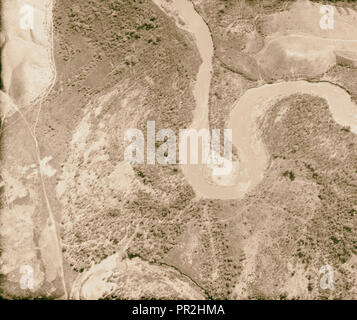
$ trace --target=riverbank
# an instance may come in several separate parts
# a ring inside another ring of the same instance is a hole
[[[328,83],[312,83],[305,81],[290,81],[265,85],[260,87],[247,90],[233,107],[227,126],[233,130],[233,144],[238,151],[239,162],[234,164],[234,168],[230,177],[225,176],[212,178],[207,167],[203,165],[189,166],[182,166],[182,170],[187,180],[195,191],[198,197],[217,199],[240,199],[249,191],[253,189],[262,179],[268,162],[268,158],[264,146],[260,141],[257,121],[274,101],[295,93],[304,93],[318,96],[326,99],[329,105],[332,114],[336,122],[344,126],[350,127],[353,132],[357,132],[357,105],[352,102],[348,93],[339,87]],[[209,128],[208,120],[208,103],[212,64],[213,50],[211,33],[201,16],[196,12],[190,1],[172,1],[169,6],[165,1],[156,0],[156,3],[162,6],[167,14],[183,21],[184,25],[178,25],[193,34],[203,62],[197,75],[194,91],[196,102],[196,107],[191,127],[196,129]]]

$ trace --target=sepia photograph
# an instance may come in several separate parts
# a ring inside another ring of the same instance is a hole
[[[129,319],[166,319],[173,317],[199,316],[235,319],[227,308],[238,308],[232,301],[283,300],[357,300],[357,0],[1,0],[0,161],[0,300],[117,300],[131,302],[125,307]]]

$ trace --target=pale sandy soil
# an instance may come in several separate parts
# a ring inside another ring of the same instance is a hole
[[[125,299],[139,299],[143,297],[167,298],[174,297],[180,297],[183,299],[205,299],[205,295],[200,288],[193,283],[190,279],[182,275],[177,271],[170,267],[151,264],[138,258],[128,259],[125,252],[132,238],[124,237],[119,244],[120,250],[119,252],[105,259],[101,263],[92,266],[89,270],[78,276],[73,284],[70,296],[71,299],[97,300],[106,296],[114,295],[118,298]]]
[[[206,298],[202,291],[185,277],[181,276],[178,272],[171,268],[150,264],[137,258],[130,259],[120,257],[120,254],[116,254],[107,258],[77,279],[73,287],[72,294],[72,299],[97,300],[109,294],[115,294],[121,298],[132,299],[139,299],[145,296],[160,298],[165,297],[180,297],[184,299],[198,299],[200,300]]]
[[[26,4],[34,7],[34,26],[32,30],[23,30],[20,26],[20,22],[21,16],[20,12],[21,8],[24,4],[18,1],[8,1],[4,0],[2,8],[3,37],[5,38],[5,44],[3,48],[2,55],[3,66],[2,75],[4,90],[17,104],[25,105],[30,103],[44,94],[55,78],[55,70],[53,66],[52,49],[52,0],[37,0],[26,1]]]
[[[357,133],[357,108],[345,90],[328,83],[311,83],[304,81],[290,81],[266,85],[246,91],[234,106],[226,127],[233,129],[233,143],[238,150],[239,162],[232,177],[225,177],[227,186],[221,186],[210,179],[210,171],[206,167],[186,166],[182,168],[186,178],[199,197],[218,199],[234,199],[241,198],[250,190],[260,182],[263,177],[268,160],[264,146],[260,140],[256,122],[272,104],[281,98],[296,93],[306,93],[319,96],[326,99],[336,122],[351,127],[351,131]],[[177,273],[174,278],[168,277],[166,268],[151,265],[136,258],[130,260],[123,254],[115,254],[108,257],[98,264],[94,264],[76,279],[72,289],[71,297],[77,299],[97,299],[107,294],[115,292],[127,295],[131,292],[131,298],[138,298],[143,288],[140,284],[129,290],[125,290],[125,285],[132,285],[144,275],[153,274],[154,281],[149,284],[146,289],[162,288],[164,287],[189,297],[197,297],[197,288],[192,289],[190,282],[178,280]],[[293,25],[289,33],[282,35],[279,24],[279,16],[271,20],[273,26],[264,48],[257,56],[258,60],[268,54],[271,49],[274,55],[275,50],[274,45],[286,55],[288,62],[298,60],[298,64],[305,66],[309,63],[313,64],[322,59],[323,63],[317,64],[316,68],[310,70],[312,75],[323,72],[335,63],[335,50],[355,51],[356,47],[355,39],[344,35],[346,30],[343,26],[328,37],[322,32],[311,32],[315,27],[307,25],[305,30],[294,30]],[[208,100],[211,77],[213,50],[211,35],[202,18],[197,14],[189,1],[174,1],[154,0],[168,16],[174,18],[178,27],[188,31],[194,38],[202,61],[193,90],[196,101],[196,106],[192,128],[208,128]],[[94,143],[88,144],[86,139],[91,133],[89,117],[101,115],[100,107],[90,116],[85,115],[72,139],[72,147],[81,151],[72,158],[73,165],[64,168],[63,185],[59,184],[59,196],[67,197],[71,189],[76,185],[71,185],[77,165],[82,161],[79,155],[83,154],[86,162],[89,158],[96,163],[107,161],[99,150],[105,145],[106,135],[99,130]],[[254,277],[257,256],[262,240],[258,233],[245,244],[246,261],[241,278],[234,291],[238,297],[245,297],[247,286]],[[122,180],[131,188],[134,183],[134,176],[130,168],[120,164],[109,178],[111,188],[125,192],[123,185],[115,180]],[[286,287],[292,295],[299,295],[307,286],[303,272],[299,272],[286,283]],[[300,2],[298,6],[293,7],[291,15],[303,20],[310,15],[316,15],[316,8],[305,2]],[[87,176],[83,175],[80,179],[98,179],[89,172]],[[261,59],[261,64],[271,67],[271,62]],[[122,242],[119,246],[124,253],[126,245]],[[89,157],[91,151],[97,155]],[[315,44],[311,50],[305,50]],[[288,14],[286,20],[291,19]],[[70,219],[65,223],[72,223]]]
[[[4,180],[7,202],[1,216],[1,235],[4,239],[4,249],[0,269],[15,283],[19,279],[18,267],[26,263],[35,267],[35,289],[41,287],[45,281],[50,282],[63,275],[61,246],[47,197],[43,178],[53,176],[55,172],[51,165],[51,155],[40,156],[35,132],[31,130],[31,135],[27,135],[28,141],[19,146],[33,144],[33,155],[22,160],[15,150],[10,150],[2,164],[2,175]],[[272,84],[248,90],[234,106],[227,127],[233,129],[233,143],[239,152],[239,160],[231,177],[225,177],[224,187],[210,178],[211,171],[205,167],[183,166],[184,175],[199,197],[218,199],[236,199],[242,197],[262,180],[267,163],[267,156],[255,123],[268,107],[279,98],[296,93],[307,93],[327,99],[332,114],[336,122],[350,127],[352,132],[357,133],[357,107],[343,89],[327,83],[311,83],[304,81],[291,81]],[[3,52],[4,66],[4,90],[1,94],[3,114],[11,115],[15,110],[11,109],[11,104],[21,110],[29,103],[41,100],[53,83],[56,75],[53,68],[51,46],[51,1],[42,1],[35,4],[39,28],[30,33],[17,29],[14,21],[18,6],[16,2],[4,1],[7,14],[4,31],[6,43]],[[75,280],[72,290],[71,298],[96,299],[116,290],[124,290],[122,281],[112,282],[111,277],[115,274],[121,279],[131,276],[139,278],[144,274],[152,273],[155,280],[149,289],[155,290],[156,286],[169,287],[173,292],[195,300],[203,297],[202,292],[186,278],[165,267],[153,265],[135,258],[131,260],[117,253],[94,265]],[[272,30],[265,47],[257,57],[264,64],[271,65],[263,57],[276,45],[288,58],[301,63],[323,60],[312,72],[318,74],[335,64],[335,50],[357,51],[355,33],[346,33],[346,27],[354,21],[343,22],[329,38],[322,32],[312,32],[315,28],[307,23],[306,30],[301,34],[292,29],[290,34],[281,34],[279,20],[286,18],[276,15],[272,20]],[[202,18],[198,15],[189,0],[153,1],[164,8],[164,12],[175,19],[179,27],[191,33],[196,42],[202,61],[193,90],[196,104],[192,129],[208,128],[208,102],[212,68],[213,46],[210,32]],[[87,110],[74,135],[71,145],[72,157],[64,168],[57,190],[58,199],[70,197],[71,188],[77,187],[73,181],[78,166],[89,158],[95,166],[108,160],[101,151],[106,145],[107,134],[104,130],[109,119],[104,119],[101,129],[97,131],[93,143],[88,143],[87,138],[91,133],[90,117],[100,117],[101,105],[95,110]],[[105,181],[110,187],[124,193],[131,191],[131,187],[144,188],[135,184],[133,168],[120,162]],[[34,224],[37,206],[41,195],[35,185],[42,185],[48,212],[47,222],[40,235],[38,244],[33,241]],[[303,1],[292,9],[292,13],[286,19],[294,18],[305,20],[311,15],[316,15],[316,8]],[[259,244],[258,236],[247,248],[247,264],[242,277],[249,282],[254,259]],[[99,179],[90,170],[78,179]],[[242,281],[235,289],[240,296],[244,296],[245,285]],[[295,287],[300,280],[298,275],[288,286]],[[316,48],[311,51],[305,49],[316,43]],[[20,202],[27,197],[31,198],[28,204]],[[41,262],[37,257],[37,249],[41,252]],[[123,243],[121,249],[122,253],[128,244]],[[28,181],[21,179],[25,172]],[[68,217],[67,223],[72,223]]]
[[[320,12],[321,5],[303,0],[294,3],[288,11],[278,12],[261,18],[261,26],[266,34],[265,43],[264,47],[255,57],[259,63],[263,73],[267,77],[274,79],[280,79],[284,77],[299,77],[301,74],[304,79],[320,75],[336,64],[336,50],[341,50],[357,52],[357,43],[356,39],[357,25],[357,15],[355,11],[347,9],[342,13],[336,9],[334,11],[334,25],[333,29],[324,30],[318,25],[322,16]]]
[[[56,222],[47,193],[45,179],[54,175],[55,171],[50,165],[51,155],[41,156],[36,133],[36,127],[38,116],[33,127],[25,116],[34,105],[38,106],[38,115],[41,111],[42,101],[51,90],[56,77],[53,56],[52,11],[53,1],[47,0],[30,0],[25,2],[34,9],[33,29],[23,30],[20,25],[21,16],[20,11],[24,3],[17,1],[3,0],[2,5],[3,25],[2,36],[4,43],[2,50],[2,72],[3,90],[1,94],[1,106],[2,118],[6,120],[12,120],[12,115],[20,117],[7,130],[2,139],[3,151],[1,166],[1,174],[4,181],[6,201],[2,209],[0,217],[0,229],[2,241],[1,271],[6,277],[8,283],[12,283],[9,293],[16,295],[25,293],[19,289],[20,269],[23,265],[31,266],[34,270],[34,286],[31,291],[35,292],[42,289],[46,283],[49,295],[57,290],[55,282],[59,280],[66,299],[66,289],[64,283],[61,246]],[[13,190],[18,190],[18,194],[13,194]]]

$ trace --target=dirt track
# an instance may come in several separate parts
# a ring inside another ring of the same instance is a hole
[[[51,91],[56,80],[56,71],[53,54],[53,39],[52,16],[53,1],[44,0],[40,2],[36,1],[27,3],[34,11],[33,29],[23,29],[19,23],[13,23],[20,20],[19,13],[21,9],[20,3],[12,1],[4,1],[3,5],[5,14],[4,27],[5,42],[2,55],[4,69],[2,76],[4,87],[2,94],[2,104],[1,108],[6,130],[5,143],[16,130],[16,126],[22,126],[21,130],[33,142],[32,146],[28,144],[24,148],[20,145],[16,145],[16,138],[12,137],[14,146],[4,154],[2,164],[2,175],[8,175],[11,171],[12,179],[23,179],[22,175],[17,175],[15,167],[26,167],[26,157],[21,158],[15,155],[16,163],[10,160],[14,157],[12,149],[22,148],[24,152],[34,155],[35,164],[32,165],[37,167],[38,190],[39,194],[32,190],[31,182],[23,187],[35,198],[43,198],[43,204],[38,203],[38,200],[30,201],[34,206],[43,206],[46,213],[47,224],[40,237],[39,244],[42,255],[42,262],[31,259],[21,258],[20,248],[10,243],[19,243],[18,234],[5,233],[3,245],[4,249],[2,270],[6,270],[5,274],[17,272],[22,265],[31,265],[34,269],[35,284],[34,290],[40,289],[43,280],[51,282],[60,277],[65,300],[68,296],[64,278],[61,241],[57,224],[49,199],[45,181],[46,171],[44,167],[36,130],[39,117],[42,110],[43,101]],[[18,246],[24,246],[35,255],[36,248],[32,246],[32,241],[26,241]],[[29,120],[27,116],[28,110],[37,110],[37,113],[34,118],[34,122]],[[12,187],[12,181],[4,179],[6,194]],[[8,202],[2,211],[14,210],[14,206]],[[36,267],[38,263],[43,264],[45,271],[44,276]],[[1,224],[9,224],[6,220],[7,214],[3,211]],[[20,261],[21,265],[16,265],[12,262],[14,255]],[[18,114],[17,121],[12,121],[12,117]],[[38,226],[27,226],[29,230]],[[35,221],[36,212],[31,219]],[[11,122],[10,127],[6,122]]]

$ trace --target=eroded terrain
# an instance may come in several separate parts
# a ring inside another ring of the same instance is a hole
[[[354,5],[340,1],[335,4],[335,23],[333,31],[319,28],[321,2],[315,1],[245,1],[197,0],[191,1],[139,0],[37,1],[34,31],[26,32],[13,26],[19,9],[9,1],[3,0],[2,9],[10,19],[2,19],[2,153],[1,166],[2,190],[0,222],[2,296],[6,298],[113,299],[356,299],[357,199],[356,97],[357,15]],[[138,128],[145,132],[147,120],[155,120],[157,129],[170,128],[176,132],[182,128],[232,128],[236,170],[227,187],[210,179],[209,169],[174,165],[131,165],[124,160],[124,136],[127,129]],[[320,288],[320,267],[330,265],[334,270],[334,291]],[[26,289],[21,288],[21,267],[25,265],[33,268],[34,287]]]

